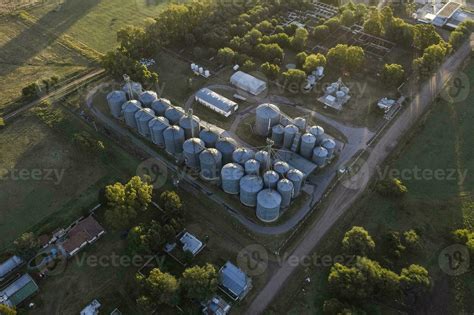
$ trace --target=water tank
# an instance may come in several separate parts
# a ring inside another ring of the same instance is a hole
[[[271,166],[271,158],[268,152],[261,150],[263,151],[258,151],[255,155],[254,159],[258,161],[260,164],[260,169],[261,171],[265,171],[269,169]]]
[[[201,178],[208,180],[214,180],[220,178],[220,173],[222,166],[222,154],[218,150],[213,148],[210,148],[205,150],[200,154]]]
[[[320,143],[324,140],[324,136],[325,132],[324,129],[320,126],[313,126],[309,128],[309,133],[313,134],[316,138],[316,144],[322,144]]]
[[[334,154],[336,146],[336,144],[334,140],[327,138],[322,141],[321,146],[325,148],[328,152],[328,158],[332,158],[332,157]]]
[[[180,107],[171,106],[173,107],[169,107],[165,112],[165,117],[169,120],[170,124],[175,125],[177,125],[182,117],[185,116],[185,111]]]
[[[304,174],[300,171],[296,169],[290,169],[286,175],[286,178],[292,182],[294,187],[294,195],[295,197],[299,195],[303,186],[304,180]]]
[[[272,170],[268,170],[270,171],[265,172],[263,176],[263,178],[264,184],[266,188],[270,188],[275,189],[280,178],[279,174],[276,172]]]
[[[122,116],[122,105],[127,102],[127,100],[126,93],[123,91],[118,90],[110,92],[107,96],[107,100],[110,112],[116,118],[118,118]]]
[[[266,222],[273,222],[279,219],[282,200],[282,196],[277,191],[270,189],[265,189],[258,193],[257,200],[257,204],[256,215],[261,221]]]
[[[299,130],[295,125],[289,124],[291,125],[287,125],[284,129],[284,136],[283,147],[287,149],[291,149],[295,136],[299,131]]]
[[[273,126],[279,123],[281,114],[280,109],[275,105],[266,103],[268,104],[263,104],[257,107],[256,112],[256,121],[255,130],[258,135],[263,136],[268,136],[270,131]]]
[[[305,132],[306,130],[306,119],[302,117],[298,117],[294,119],[294,125],[297,126],[300,132]]]
[[[163,132],[170,126],[168,120],[164,117],[158,116],[153,119],[149,122],[149,126],[151,137],[152,142],[157,145],[161,147],[165,147],[165,142]]]
[[[344,86],[339,89],[347,95],[348,93],[349,95],[350,89],[348,87]]]
[[[151,108],[154,110],[156,115],[159,116],[164,116],[167,109],[171,107],[172,106],[170,101],[166,99],[161,98],[157,100],[156,100],[151,104]]]
[[[210,129],[204,129],[200,132],[199,136],[201,140],[203,140],[207,148],[214,148],[219,138],[217,133],[214,132]]]
[[[301,138],[301,140],[300,155],[307,159],[311,159],[312,158],[313,150],[316,144],[316,138],[313,134],[309,133],[305,133]]]
[[[143,90],[141,84],[137,82],[129,82],[124,85],[122,89],[127,95],[129,98],[130,99],[135,99],[139,97]]]
[[[157,93],[153,91],[144,91],[139,95],[139,99],[141,103],[142,103],[144,107],[151,107],[152,103],[158,99]]]
[[[184,134],[184,130],[178,126],[170,126],[165,130],[163,134],[165,142],[165,148],[168,153],[172,155],[179,154],[183,152],[183,146],[185,138]]]
[[[253,159],[250,159],[245,162],[245,173],[248,175],[259,175],[260,171],[260,164],[257,160]]]
[[[234,163],[229,163],[224,166],[221,171],[222,188],[226,193],[231,194],[235,194],[233,195],[239,194],[240,190],[240,181],[244,175],[244,170],[242,166],[238,164]]]
[[[272,135],[271,137],[277,147],[281,147],[283,146],[284,138],[284,131],[285,133],[284,127],[280,124],[276,124],[272,129]]]
[[[290,168],[287,162],[281,161],[276,161],[273,166],[274,171],[278,173],[280,177],[284,177],[290,169]]]
[[[186,138],[197,137],[199,136],[200,126],[200,121],[199,117],[193,115],[192,117],[186,116],[182,117],[179,121],[179,125],[184,129]]]
[[[277,185],[277,189],[280,194],[282,198],[281,207],[286,208],[291,205],[291,201],[294,195],[294,186],[292,182],[287,179],[283,179],[279,181]]]
[[[124,116],[125,122],[128,126],[136,129],[137,128],[137,124],[135,118],[135,113],[142,109],[140,102],[135,100],[132,100],[127,102],[122,105],[122,109]]]
[[[200,157],[201,152],[205,150],[205,145],[203,141],[198,138],[191,138],[187,140],[186,140],[183,145],[183,152],[186,166],[187,166],[194,169],[199,169],[200,165],[200,160],[199,155]]]
[[[240,186],[240,199],[241,203],[247,206],[251,207],[255,207],[257,203],[257,195],[263,188],[263,181],[261,177],[254,175],[245,175],[240,181],[239,188]]]
[[[142,136],[146,137],[150,135],[149,122],[153,119],[155,118],[155,114],[153,110],[149,108],[143,108],[135,113],[135,117],[138,131]]]
[[[317,146],[313,151],[313,159],[312,157],[313,162],[317,164],[319,167],[323,167],[326,163],[326,161],[328,157],[328,150],[323,147]]]
[[[342,100],[345,96],[345,92],[341,91],[337,91],[336,94],[336,96],[338,100]]]
[[[239,148],[238,148],[234,151],[232,156],[233,160],[233,162],[237,163],[243,166],[248,160],[253,159],[255,155],[254,151],[253,151],[247,148],[241,147]]]
[[[220,151],[222,153],[223,163],[223,164],[232,163],[233,161],[233,153],[236,149],[237,145],[235,141],[231,138],[225,137],[226,138],[222,138],[216,142],[216,149]]]

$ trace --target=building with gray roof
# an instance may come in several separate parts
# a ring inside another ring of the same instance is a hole
[[[238,110],[238,104],[235,102],[207,88],[203,88],[196,93],[195,98],[196,101],[214,111],[226,117],[228,117]]]
[[[222,289],[231,297],[235,300],[242,300],[252,287],[251,280],[243,271],[229,261],[219,270],[219,284]]]

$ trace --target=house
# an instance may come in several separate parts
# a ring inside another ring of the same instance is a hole
[[[16,307],[34,294],[39,291],[39,288],[35,282],[29,274],[25,274],[17,279],[8,286],[0,291],[0,304],[5,304],[11,307]]]
[[[240,269],[229,261],[219,270],[219,284],[222,290],[229,295],[232,299],[237,300],[242,300],[250,290],[252,286],[250,278]]]
[[[181,236],[180,241],[183,246],[183,251],[187,251],[192,253],[195,257],[204,247],[203,243],[193,235],[187,232],[186,232]]]
[[[238,71],[233,75],[231,76],[230,81],[233,85],[245,91],[254,95],[259,95],[267,89],[267,83],[250,75],[242,71]]]
[[[92,217],[94,216],[90,216],[78,222],[70,228],[66,235],[66,239],[60,244],[65,251],[70,257],[74,255],[81,249],[85,246],[93,243],[102,236],[105,232],[104,228]]]
[[[18,268],[23,264],[23,260],[19,257],[17,256],[13,256],[1,264],[0,265],[0,282],[6,280],[7,276],[12,272]]]
[[[216,93],[208,88],[203,88],[196,93],[195,98],[196,101],[214,111],[226,117],[228,117],[238,110],[238,105],[236,102],[232,101],[221,95]]]
[[[203,314],[208,315],[224,315],[228,314],[231,308],[231,306],[221,297],[217,295],[216,295],[205,304],[202,310]]]
[[[99,310],[101,306],[100,302],[96,299],[94,300],[82,310],[81,309],[80,315],[97,315],[99,314]]]

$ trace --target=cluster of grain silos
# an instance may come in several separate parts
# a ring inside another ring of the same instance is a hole
[[[107,96],[107,101],[112,115],[116,118],[118,118],[122,116],[122,106],[127,100],[126,92],[117,90],[110,92]]]

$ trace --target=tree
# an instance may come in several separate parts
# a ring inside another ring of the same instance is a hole
[[[257,53],[260,58],[264,61],[266,61],[274,63],[281,63],[284,57],[284,53],[283,49],[277,44],[275,43],[273,44],[259,44],[256,48]]]
[[[301,51],[305,49],[307,44],[307,42],[309,35],[308,31],[304,28],[300,28],[296,29],[295,34],[292,39],[291,41],[291,45],[295,51]]]
[[[336,17],[334,17],[330,19],[326,21],[325,21],[323,25],[327,26],[329,28],[330,32],[334,32],[339,28],[341,24],[340,20]]]
[[[165,242],[169,240],[162,237],[162,228],[160,224],[156,221],[152,220],[150,224],[141,224],[132,228],[129,232],[127,239],[127,243],[129,250],[133,253],[139,254],[144,253],[154,253],[161,249]]]
[[[417,299],[426,294],[430,291],[431,287],[431,280],[428,271],[423,267],[419,265],[412,264],[407,268],[402,269],[400,277],[400,281],[401,289],[410,300],[412,304],[416,303]]]
[[[446,56],[451,52],[452,48],[448,43],[442,41],[438,44],[432,45],[425,49],[422,57],[416,58],[413,62],[414,71],[421,77],[425,77],[437,70],[442,63]]]
[[[255,26],[261,33],[269,35],[270,34],[274,31],[274,27],[272,23],[269,21],[266,20],[259,23]]]
[[[398,87],[404,81],[405,73],[405,72],[402,65],[397,64],[385,64],[382,70],[381,77],[383,83],[387,86],[394,87]]]
[[[0,117],[0,129],[4,127],[5,127],[5,123],[4,118]]]
[[[291,43],[291,40],[289,36],[285,33],[276,33],[278,34],[274,34],[268,37],[268,43],[275,43],[279,45],[281,47],[286,47],[284,48],[290,47]]]
[[[355,15],[353,11],[349,9],[345,9],[342,13],[340,20],[341,24],[345,26],[352,26],[355,22]]]
[[[121,51],[126,53],[129,56],[137,60],[141,58],[150,56],[152,53],[151,48],[147,40],[145,30],[141,28],[134,26],[128,25],[120,29],[117,33],[117,42],[119,43]]]
[[[273,80],[277,79],[281,71],[280,66],[267,62],[263,64],[262,64],[260,68],[260,69],[265,75],[267,77],[272,80]]]
[[[414,38],[414,31],[415,27],[412,25],[399,18],[394,18],[391,23],[389,27],[385,29],[385,35],[388,39],[393,41],[405,47],[412,47]]]
[[[236,55],[235,51],[228,47],[226,47],[218,50],[218,53],[217,57],[219,62],[224,65],[228,65],[233,64],[233,63],[235,59]]]
[[[354,267],[350,267],[337,263],[331,267],[330,272],[328,279],[328,285],[330,290],[342,298],[350,300],[353,299],[359,300],[360,299],[365,299],[370,296],[371,291],[367,284],[367,278],[358,269]]]
[[[322,66],[324,67],[326,64],[326,60],[325,56],[319,53],[317,54],[312,54],[307,57],[303,66],[304,71],[309,74],[313,71],[316,70],[317,67]]]
[[[402,245],[400,235],[400,233],[396,231],[389,231],[385,236],[385,238],[389,255],[395,258],[399,259],[402,255],[406,249],[406,247]]]
[[[255,70],[257,66],[255,62],[251,59],[247,59],[242,66],[242,70],[245,72],[250,72]]]
[[[283,73],[283,76],[285,81],[285,85],[295,85],[293,84],[299,85],[303,83],[306,79],[307,77],[305,72],[301,70],[297,69],[289,69],[289,70]]]
[[[308,56],[309,55],[305,52],[302,52],[296,55],[296,57],[297,67],[302,68]]]
[[[254,28],[250,31],[244,36],[244,40],[251,46],[254,47],[259,44],[262,40],[263,34],[258,30]]]
[[[449,39],[449,43],[452,45],[454,49],[457,49],[462,46],[466,38],[462,32],[457,31],[453,31],[450,35]]]
[[[372,238],[366,230],[363,227],[355,226],[350,229],[350,230],[346,232],[344,237],[342,241],[342,247],[345,252],[354,255],[366,255],[372,252],[375,248],[375,243]]]
[[[179,195],[176,192],[172,191],[164,191],[160,196],[160,200],[161,204],[163,207],[165,212],[170,214],[181,210],[183,206],[182,202]]]
[[[34,83],[29,84],[22,89],[22,96],[28,99],[33,99],[39,97],[40,87],[36,82]]]
[[[85,152],[90,153],[94,152],[97,153],[101,153],[105,151],[105,147],[102,141],[95,139],[92,135],[85,131],[80,131],[82,132],[75,133],[73,136],[73,142],[85,151]]]
[[[323,310],[324,314],[328,315],[332,315],[339,314],[346,315],[353,314],[348,306],[337,299],[336,298],[332,298],[331,299],[324,301],[323,308]]]
[[[319,25],[314,28],[312,34],[315,40],[320,41],[321,41],[328,37],[330,33],[329,27],[326,25]]]
[[[418,249],[421,245],[421,241],[420,237],[415,230],[411,229],[406,231],[403,233],[403,241],[405,245],[408,249],[413,251],[414,250]]]
[[[17,313],[18,312],[14,309],[4,304],[0,304],[0,314],[3,315],[16,315]]]
[[[414,26],[414,34],[413,43],[415,48],[421,51],[423,51],[430,46],[437,44],[439,44],[442,40],[441,36],[437,32],[433,25],[429,24],[418,24]]]
[[[384,6],[380,12],[380,20],[382,24],[383,28],[385,32],[392,27],[393,21],[394,23],[394,18],[393,9],[389,6]]]
[[[364,32],[375,36],[379,36],[382,34],[383,28],[380,14],[378,10],[377,9],[373,9],[370,13],[368,18],[365,22],[363,26],[364,28]]]
[[[217,273],[213,265],[207,263],[204,267],[196,266],[189,268],[184,271],[180,280],[180,285],[183,290],[188,298],[193,299],[199,301],[205,301],[212,297],[215,293],[217,289],[218,280],[217,279]]]
[[[179,284],[175,277],[168,273],[162,272],[158,267],[152,270],[147,278],[145,278],[141,275],[137,275],[137,279],[142,286],[144,291],[144,293],[140,299],[141,300],[143,299],[140,304],[144,304],[144,301],[151,304],[156,308],[158,305],[162,304],[175,305],[179,289]]]
[[[408,191],[407,187],[403,184],[401,180],[397,178],[389,178],[391,179],[382,180],[377,183],[376,187],[376,191],[380,194],[387,197],[401,197],[407,193]]]
[[[357,71],[361,68],[365,61],[365,55],[364,51],[361,47],[357,46],[350,46],[343,44],[339,44],[328,51],[327,57],[328,63],[337,69],[341,71],[346,71],[353,72]]]
[[[31,232],[26,232],[28,233],[24,233],[14,241],[15,252],[20,256],[24,257],[28,257],[32,255],[34,253],[38,246],[38,242],[36,236]]]

